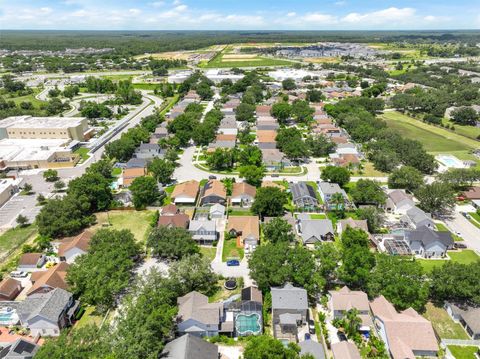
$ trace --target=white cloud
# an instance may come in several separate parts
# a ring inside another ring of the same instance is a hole
[[[181,0],[174,0],[173,3],[173,5],[177,5],[181,4]]]
[[[129,14],[134,15],[132,16],[137,16],[141,14],[141,10],[134,8],[128,10]]]
[[[307,22],[311,22],[316,23],[320,26],[321,26],[325,24],[333,24],[337,22],[337,17],[332,15],[317,12],[313,13],[308,13],[300,19]]]
[[[287,12],[287,17],[293,17],[297,15],[296,12],[289,12],[288,14]]]
[[[183,12],[183,11],[187,10],[188,6],[186,5],[182,5],[184,4],[180,5],[174,8],[173,11],[179,12]]]
[[[347,2],[342,0],[338,1],[337,0],[334,4],[334,5],[339,6],[343,6],[347,4]]]
[[[385,9],[376,11],[368,13],[352,13],[348,14],[341,19],[342,22],[350,24],[361,24],[362,26],[369,25],[373,25],[388,24],[393,25],[397,23],[405,23],[410,22],[415,15],[416,14],[416,10],[412,8],[401,8],[392,7]]]
[[[151,2],[150,4],[151,6],[157,8],[162,7],[166,4],[165,3],[164,1],[154,1],[156,2]]]

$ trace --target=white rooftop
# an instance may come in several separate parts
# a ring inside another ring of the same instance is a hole
[[[21,116],[14,116],[0,120],[0,128],[8,128],[12,127],[21,128],[61,128],[72,127],[80,125],[85,118],[83,117],[43,117]]]
[[[0,141],[0,159],[8,161],[20,161],[43,160],[47,160],[55,151],[67,150],[65,139],[4,139]]]

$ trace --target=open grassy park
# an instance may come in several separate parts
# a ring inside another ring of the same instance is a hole
[[[239,54],[229,53],[225,51],[220,52],[212,59],[208,63],[204,63],[200,66],[207,68],[212,68],[253,67],[260,66],[258,67],[281,66],[290,65],[293,63],[287,60],[272,58],[260,56],[256,54]]]
[[[388,123],[386,124],[391,128],[395,130],[404,137],[414,139],[422,143],[427,152],[434,154],[447,153],[454,155],[463,160],[477,160],[470,152],[479,147],[480,143],[473,139],[449,131],[440,127],[434,126],[412,118],[408,116],[395,111],[387,112],[379,116]]]

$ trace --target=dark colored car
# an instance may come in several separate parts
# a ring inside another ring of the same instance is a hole
[[[209,180],[214,180],[218,178],[214,175],[209,175],[208,179],[209,177]]]
[[[468,247],[463,243],[460,243],[456,242],[455,244],[454,242],[454,248],[459,249],[464,249]]]
[[[227,262],[227,266],[239,266],[240,264],[240,262],[238,260],[234,259],[232,260],[228,260]]]
[[[310,334],[309,333],[305,333],[304,336],[304,340],[310,340],[311,338]]]
[[[347,339],[346,335],[342,332],[338,331],[340,332],[337,332],[337,335],[340,341],[347,341]]]
[[[313,335],[314,333],[315,335],[315,325],[313,320],[309,320],[309,333]]]

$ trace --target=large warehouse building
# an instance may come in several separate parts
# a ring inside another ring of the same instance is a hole
[[[88,122],[86,118],[80,117],[43,117],[21,116],[15,116],[0,120],[0,139],[65,139],[76,140],[81,142],[89,139],[92,134],[88,127]]]

